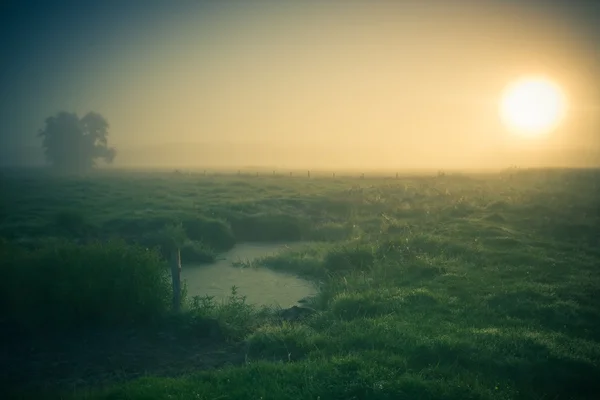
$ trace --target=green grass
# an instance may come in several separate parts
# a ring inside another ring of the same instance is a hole
[[[270,310],[257,310],[234,293],[225,305],[198,298],[180,318],[198,336],[207,317],[217,320],[229,342],[242,343],[245,362],[209,370],[188,371],[176,377],[155,375],[96,388],[80,387],[65,392],[68,398],[107,399],[243,399],[594,399],[600,391],[600,250],[600,171],[541,170],[470,176],[456,175],[363,179],[212,177],[160,174],[100,174],[94,177],[46,180],[33,176],[3,177],[3,187],[8,188],[0,232],[10,241],[23,237],[95,235],[101,239],[108,231],[125,236],[127,221],[137,220],[133,234],[181,221],[188,240],[201,252],[228,248],[241,241],[310,240],[313,244],[256,260],[250,264],[301,275],[319,282],[320,294],[308,304],[318,312],[302,322],[280,322]],[[70,279],[68,274],[61,279],[43,280],[49,288]],[[25,314],[35,316],[37,312],[29,307]]]
[[[49,240],[40,243],[38,248],[27,250],[4,241],[0,243],[0,257],[3,261],[0,267],[0,305],[4,323],[23,332],[45,332],[70,330],[85,327],[98,327],[145,322],[162,316],[169,310],[172,294],[168,272],[156,253],[137,246],[129,246],[122,242],[95,243],[79,245],[61,240]]]

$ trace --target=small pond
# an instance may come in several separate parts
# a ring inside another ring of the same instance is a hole
[[[232,264],[237,261],[250,261],[285,250],[290,247],[297,248],[302,244],[239,244],[229,251],[220,255],[215,263],[204,265],[193,265],[182,263],[182,279],[187,285],[187,297],[213,295],[215,300],[219,302],[226,299],[231,293],[231,288],[235,285],[238,289],[238,294],[248,297],[246,302],[257,305],[277,305],[283,308],[294,306],[301,298],[317,294],[317,289],[314,284],[291,274],[277,272],[261,267],[256,268],[252,267],[246,268],[236,267]]]

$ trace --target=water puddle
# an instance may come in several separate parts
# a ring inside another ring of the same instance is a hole
[[[266,268],[246,268],[234,267],[233,263],[237,261],[250,261],[282,251],[289,247],[296,248],[302,244],[239,244],[229,251],[221,255],[215,263],[207,265],[182,264],[182,280],[186,281],[188,298],[195,296],[213,296],[216,301],[225,300],[231,293],[231,288],[235,285],[238,289],[238,293],[247,297],[247,302],[256,305],[278,305],[284,308],[295,305],[302,298],[315,295],[317,291],[315,285],[308,281],[289,274],[275,272]]]

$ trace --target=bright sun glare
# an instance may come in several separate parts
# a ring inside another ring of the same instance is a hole
[[[549,132],[559,124],[564,116],[566,109],[566,101],[560,88],[552,82],[544,78],[525,78],[512,83],[503,94],[500,107],[500,113],[502,120],[510,130],[524,136],[536,136]]]

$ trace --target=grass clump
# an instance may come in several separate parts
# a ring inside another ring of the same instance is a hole
[[[147,233],[138,240],[147,248],[156,248],[163,259],[168,260],[172,255],[173,249],[179,248],[182,262],[187,263],[210,263],[215,261],[217,254],[213,248],[201,241],[190,240],[187,236],[184,226],[181,223],[177,224],[168,224],[158,230]]]
[[[286,362],[299,360],[315,349],[318,342],[319,338],[315,331],[306,325],[300,324],[294,324],[285,322],[281,324],[276,324],[265,325],[259,328],[247,337],[246,342],[246,350],[248,357],[260,359],[265,359],[273,361],[282,361]]]
[[[289,214],[267,213],[261,213],[259,214],[248,215],[242,214],[234,215],[229,218],[233,231],[237,241],[250,241],[248,242],[265,241],[275,242],[284,241],[295,241],[304,239],[306,228],[306,223],[298,217]]]
[[[183,244],[180,249],[180,255],[182,260],[187,263],[211,263],[216,260],[217,254],[213,249],[202,242],[186,240]]]
[[[297,249],[291,249],[258,259],[249,264],[267,267],[276,271],[287,272],[292,272],[308,278],[324,278],[327,272],[323,266],[323,260],[331,245],[323,244],[313,244]]]
[[[309,232],[310,240],[332,242],[341,241],[350,238],[355,229],[353,224],[349,223],[330,222],[326,222],[318,225]]]
[[[75,211],[65,210],[56,214],[53,223],[50,228],[58,233],[58,234],[69,237],[82,238],[88,238],[98,234],[98,228],[88,221],[82,214]]]
[[[373,246],[369,244],[347,244],[335,248],[328,252],[324,260],[324,268],[331,273],[335,273],[353,271],[366,271],[372,267],[376,259]]]
[[[136,323],[153,319],[167,311],[170,304],[171,290],[165,266],[160,260],[158,254],[138,246],[130,246],[121,241],[79,245],[63,240],[46,241],[34,250],[26,250],[5,242],[0,245],[1,271],[3,278],[0,283],[2,302],[2,314],[14,326],[27,330],[69,329],[96,325],[100,326]]]
[[[192,240],[192,241],[201,242],[217,251],[223,251],[231,249],[237,242],[230,225],[226,222],[222,220],[199,216],[197,217],[183,219],[182,224],[188,238]]]
[[[360,291],[351,292],[343,291],[335,295],[330,303],[329,308],[334,316],[340,319],[346,320],[350,320],[358,318],[369,318],[392,313],[401,306],[397,296],[386,296],[385,292],[379,291],[368,291],[364,292]]]
[[[149,233],[164,229],[166,226],[175,224],[174,218],[166,216],[156,216],[146,216],[124,217],[116,218],[105,221],[103,225],[103,230],[107,235],[125,238],[142,238],[148,235]]]
[[[261,324],[265,322],[271,315],[270,310],[266,309],[260,309],[246,302],[246,297],[239,294],[237,286],[233,286],[229,297],[224,301],[220,303],[214,300],[213,296],[194,296],[189,305],[189,314],[193,321],[199,321],[201,325],[208,319],[216,321],[218,323],[220,334],[230,340],[240,340],[253,331]]]

